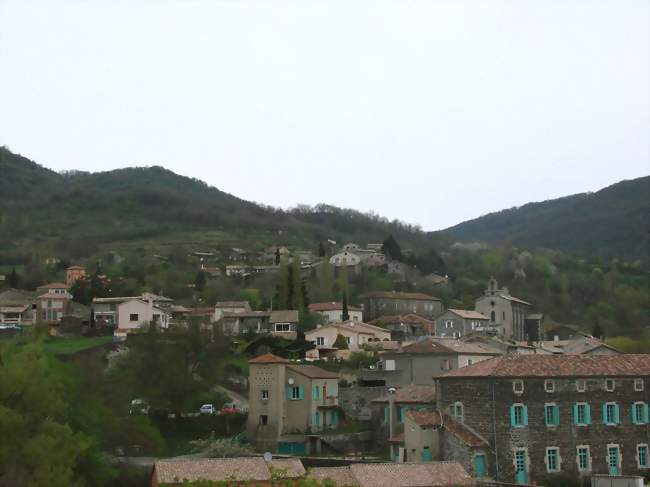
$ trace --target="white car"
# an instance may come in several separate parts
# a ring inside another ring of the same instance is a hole
[[[212,404],[205,404],[200,407],[199,412],[202,414],[207,414],[211,415],[216,413],[216,409],[214,405]]]

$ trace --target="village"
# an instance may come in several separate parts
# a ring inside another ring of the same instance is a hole
[[[202,480],[223,481],[235,471],[236,481],[268,482],[274,471],[284,472],[280,478],[330,480],[336,485],[472,485],[543,484],[601,476],[644,476],[650,470],[648,399],[650,355],[625,354],[577,326],[545,323],[544,310],[511,294],[509,288],[490,278],[471,309],[446,308],[441,298],[418,291],[372,290],[358,295],[358,302],[349,302],[345,290],[340,301],[314,302],[283,308],[254,309],[249,301],[223,300],[192,307],[151,291],[135,296],[94,296],[88,305],[75,301],[73,295],[91,280],[109,281],[105,275],[90,275],[86,267],[75,265],[65,268],[65,282],[45,283],[34,292],[7,287],[0,291],[0,331],[11,336],[39,323],[56,336],[100,335],[112,338],[113,347],[129,347],[130,340],[153,327],[163,333],[195,324],[214,331],[212,340],[245,345],[247,366],[231,376],[232,400],[227,407],[246,417],[245,428],[237,438],[259,455],[224,459],[157,460],[153,469],[152,486]],[[218,266],[216,252],[193,252],[204,278],[241,279],[267,274],[278,276],[290,268],[304,276],[334,270],[334,277],[343,278],[376,269],[407,280],[418,270],[391,257],[387,244],[344,244],[329,241],[317,253],[272,246],[257,254],[232,247]],[[444,273],[421,276],[433,289],[451,286]],[[147,414],[147,400],[138,397],[131,406]],[[221,413],[213,404],[204,404],[200,412]],[[334,467],[314,459],[338,460]]]

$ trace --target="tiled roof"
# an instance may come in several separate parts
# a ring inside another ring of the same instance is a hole
[[[192,482],[200,480],[215,481],[231,480],[240,482],[249,481],[268,481],[272,480],[271,469],[286,471],[282,478],[294,478],[303,476],[306,472],[299,459],[277,459],[267,463],[262,457],[241,457],[239,458],[218,458],[180,461],[172,460],[165,460],[156,462],[154,467],[158,483],[171,483],[180,484],[185,480]]]
[[[309,312],[312,313],[323,311],[329,311],[334,310],[334,311],[343,309],[342,302],[325,302],[323,303],[313,303],[308,306]],[[362,311],[362,308],[358,307],[348,306],[348,311]]]
[[[440,412],[436,410],[432,411],[409,411],[406,413],[417,425],[422,427],[433,426],[437,426],[441,424],[442,417]]]
[[[477,343],[467,342],[454,339],[438,339],[428,338],[404,347],[400,351],[394,353],[409,354],[483,354],[500,355],[499,351],[488,345]]]
[[[428,295],[421,293],[408,293],[404,292],[390,291],[385,292],[379,291],[381,292],[373,292],[367,293],[361,296],[363,298],[375,298],[392,299],[415,300],[421,300],[440,301],[439,298]]]
[[[437,462],[424,464],[406,463],[364,464],[352,464],[350,468],[354,477],[360,487],[431,487],[454,486],[474,485],[474,481],[458,462]]]
[[[483,361],[473,365],[461,368],[443,375],[439,379],[452,378],[475,377],[580,377],[595,376],[599,377],[616,376],[637,376],[650,375],[650,354],[591,355],[526,355],[507,355]]]
[[[435,390],[433,386],[413,385],[408,385],[397,389],[394,395],[393,395],[395,403],[419,403],[428,404],[435,403]],[[372,401],[373,402],[389,402],[389,395],[386,394]]]
[[[267,318],[271,316],[271,312],[261,311],[242,311],[244,312],[236,311],[222,311],[222,318]]]
[[[443,414],[443,427],[467,446],[476,448],[477,447],[486,446],[487,442],[482,438],[461,423],[455,421],[447,414]]]
[[[370,324],[377,325],[377,324],[400,323],[413,324],[417,324],[425,326],[433,326],[433,321],[427,319],[416,314],[412,314],[400,315],[391,315],[381,316],[371,321],[370,320]]]
[[[86,268],[82,266],[81,266],[74,265],[67,268],[65,269],[67,270],[86,270]]]
[[[221,301],[223,302],[218,302],[215,304],[215,308],[238,308],[242,307],[243,308],[250,309],[250,304],[246,301]]]
[[[283,358],[277,356],[270,353],[262,355],[249,360],[249,363],[268,364],[276,363],[277,365],[282,363],[287,364],[290,362]]]
[[[477,311],[471,310],[452,309],[448,309],[448,311],[453,313],[465,319],[473,319],[488,320],[488,317]]]
[[[328,479],[335,483],[336,487],[354,487],[359,485],[353,475],[348,465],[344,467],[319,467],[310,469],[307,475],[307,478],[318,480],[322,483],[324,480]]]
[[[303,375],[307,377],[316,379],[320,378],[324,379],[331,378],[335,379],[340,376],[336,373],[325,370],[313,365],[305,365],[291,364],[287,368]]]
[[[50,283],[45,285],[39,286],[39,288],[48,289],[59,289],[63,288],[65,289],[69,289],[68,285],[64,283]]]
[[[388,442],[395,443],[404,443],[405,439],[405,433],[403,432],[399,432],[401,433],[396,434],[388,440],[390,441]]]
[[[271,323],[286,322],[299,322],[299,314],[297,310],[274,310],[276,311],[271,311],[270,320]]]
[[[500,294],[499,296],[507,300],[515,302],[522,304],[531,306],[531,304],[525,301],[507,294]]]

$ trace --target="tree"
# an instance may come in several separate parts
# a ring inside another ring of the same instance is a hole
[[[336,338],[335,343],[334,341],[333,347],[338,349],[341,350],[348,350],[349,348],[346,337],[339,333]]]
[[[326,301],[331,301],[333,296],[334,276],[332,266],[328,259],[324,259],[321,264],[320,269],[319,276],[319,299]]]
[[[349,316],[347,297],[347,292],[343,292],[342,303],[342,321],[344,322],[349,320],[350,318],[350,314]]]
[[[195,286],[196,290],[200,292],[204,290],[207,282],[206,275],[202,270],[199,270],[195,279]]]
[[[8,284],[10,288],[17,288],[18,286],[18,278],[15,267],[13,267],[10,275],[9,278]]]
[[[277,249],[276,247],[275,258],[275,265],[280,265],[281,259],[281,255],[279,247]]]
[[[598,319],[596,317],[592,331],[592,336],[595,336],[594,337],[602,340],[604,337],[604,335],[602,327],[600,324]]]
[[[386,256],[390,260],[394,260],[401,261],[403,257],[402,254],[401,249],[399,245],[392,235],[389,235],[384,241],[382,247],[382,251]]]
[[[28,485],[38,487],[59,485],[82,486],[82,481],[78,473],[80,464],[91,447],[91,440],[84,435],[73,431],[65,421],[67,406],[64,397],[64,385],[62,379],[51,366],[39,341],[19,347],[0,346],[0,430],[2,438],[9,441],[0,441],[0,486]]]

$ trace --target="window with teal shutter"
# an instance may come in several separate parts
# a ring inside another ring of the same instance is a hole
[[[514,427],[523,427],[528,425],[528,417],[527,406],[520,404],[515,404],[510,407],[510,413],[511,425]]]
[[[648,424],[648,404],[641,402],[637,402],[632,405],[632,413],[631,415],[633,424],[638,425]]]
[[[523,426],[528,426],[528,413],[527,406],[524,405],[523,408]]]
[[[291,400],[292,398],[292,387],[288,385],[286,387],[286,398],[287,400]]]
[[[319,387],[317,386],[313,386],[313,398],[314,400],[318,400],[319,398]]]
[[[591,424],[591,408],[589,404],[585,404],[585,424]]]
[[[316,426],[320,426],[320,412],[316,411],[314,414],[314,425]]]
[[[405,414],[409,409],[408,407],[400,407],[399,420],[401,423],[402,421],[403,423]]]
[[[331,412],[331,422],[333,426],[336,426],[338,423],[338,419],[339,419],[338,415],[338,411],[334,410],[332,411]]]
[[[620,424],[620,409],[618,404],[614,404],[615,408],[615,424]]]
[[[576,403],[573,407],[573,419],[575,425],[586,425],[591,424],[591,420],[590,405],[586,403]]]
[[[544,414],[545,424],[548,426],[555,426],[559,425],[559,407],[554,404],[545,404],[544,409]]]
[[[603,424],[612,425],[620,424],[620,415],[619,408],[618,404],[614,403],[604,403],[602,409]]]

